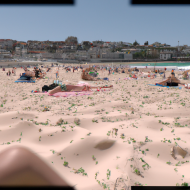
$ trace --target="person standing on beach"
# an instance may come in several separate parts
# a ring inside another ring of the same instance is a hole
[[[111,68],[109,68],[109,76],[111,73]]]
[[[174,70],[172,70],[171,75],[174,75],[175,76]]]
[[[14,68],[14,76],[16,76],[16,68]]]
[[[59,73],[57,69],[56,74],[56,80],[59,76]]]

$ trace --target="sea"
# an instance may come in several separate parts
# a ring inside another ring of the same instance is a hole
[[[154,66],[156,70],[156,68],[158,69],[162,69],[167,68],[167,70],[180,70],[184,71],[185,70],[189,70],[190,68],[190,62],[179,62],[175,63],[177,62],[171,63],[157,63],[153,62],[155,63],[149,63],[133,64],[129,65],[131,69],[132,68],[136,67],[139,68],[154,68]]]

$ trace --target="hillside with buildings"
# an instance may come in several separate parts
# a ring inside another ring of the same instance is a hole
[[[29,40],[26,42],[22,41],[18,41],[10,39],[0,39],[0,61],[5,60],[17,59],[41,61],[68,62],[92,62],[127,61],[151,61],[155,60],[160,61],[178,61],[183,60],[185,61],[190,60],[190,47],[186,45],[173,47],[165,43],[163,44],[156,42],[150,45],[147,40],[142,46],[136,41],[132,43],[126,42],[116,42],[98,41],[100,40],[89,42],[91,41],[84,41],[80,43],[78,42],[77,37],[70,36],[64,41],[45,41]]]

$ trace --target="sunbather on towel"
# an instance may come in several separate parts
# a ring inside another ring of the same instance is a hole
[[[54,94],[58,92],[76,92],[87,91],[91,91],[92,88],[96,88],[96,89],[100,87],[91,87],[87,85],[80,86],[78,85],[68,85],[62,84],[64,85],[58,86],[52,90],[48,92],[50,93],[48,94]],[[104,86],[99,88],[110,88],[114,86],[112,85],[108,87],[107,85],[106,87]]]

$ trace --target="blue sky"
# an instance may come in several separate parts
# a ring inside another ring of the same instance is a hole
[[[149,44],[156,42],[165,43],[169,44],[173,46],[177,46],[179,40],[179,45],[190,45],[190,26],[189,22],[190,14],[190,6],[131,6],[128,0],[75,0],[75,6],[66,6],[62,5],[56,6],[0,6],[0,39],[12,39],[20,41],[35,40],[44,41],[42,40],[63,41],[69,36],[76,36],[79,42],[86,41],[102,40],[105,41],[121,41],[133,43],[136,39],[141,45],[148,40]]]

